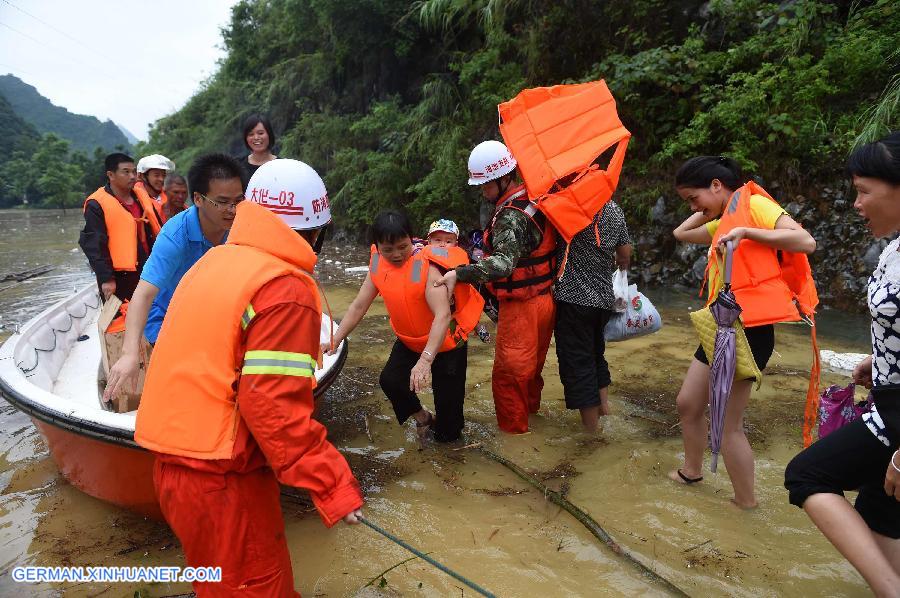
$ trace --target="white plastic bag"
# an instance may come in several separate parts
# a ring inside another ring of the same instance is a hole
[[[627,271],[617,269],[614,273],[612,279],[612,284],[614,299],[613,310],[620,313],[626,311],[629,301],[629,288],[627,276]]]
[[[648,298],[637,290],[636,285],[629,285],[628,290],[629,299],[625,312],[614,314],[606,325],[604,332],[605,340],[609,342],[622,341],[656,332],[661,329],[662,323],[659,313]]]

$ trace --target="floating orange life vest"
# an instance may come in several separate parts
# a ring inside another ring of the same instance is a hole
[[[806,254],[776,250],[766,245],[745,238],[741,240],[733,258],[731,286],[742,312],[741,319],[746,328],[778,323],[804,321],[810,323],[814,356],[806,403],[803,433],[805,446],[809,446],[818,411],[820,367],[814,316],[819,299]],[[758,195],[777,203],[762,187],[751,181],[734,192],[729,200],[712,241],[710,251],[714,251],[721,236],[737,227],[753,227],[750,208],[751,196]],[[711,280],[710,288],[717,288],[719,280]],[[708,298],[708,304],[715,300],[715,294]]]
[[[154,212],[161,226],[167,220],[163,207],[167,201],[167,197],[164,191],[160,194],[159,198],[154,198],[149,195],[143,182],[139,181],[133,186],[133,191],[138,197],[142,199],[142,205],[145,200],[150,201],[154,208]]]
[[[496,211],[483,236],[487,253],[491,253],[491,234],[498,215],[505,209],[512,209],[521,212],[527,216],[533,225],[543,232],[540,245],[527,256],[519,259],[509,277],[488,283],[488,288],[500,299],[523,300],[549,292],[556,274],[556,235],[554,227],[547,225],[547,217],[538,212],[534,204],[528,200],[525,185],[519,185],[508,190],[498,202]]]
[[[529,196],[540,211],[544,213],[566,242],[570,242],[573,236],[591,224],[595,215],[601,211],[617,187],[630,134],[617,115],[615,101],[605,82],[601,80],[589,83],[527,89],[519,93],[514,99],[499,105],[500,130],[506,144],[516,159]],[[605,171],[595,161],[612,146],[616,148]]]
[[[468,263],[468,257],[465,251],[458,247],[440,248],[429,246],[412,256],[399,268],[382,259],[374,244],[371,249],[369,269],[370,277],[384,300],[389,315],[392,328],[400,341],[414,352],[421,352],[426,347],[434,315],[427,303],[425,295],[429,265],[434,264],[445,271]],[[458,347],[466,340],[478,322],[484,305],[484,300],[472,284],[458,283],[454,291],[455,306],[450,325],[438,352],[448,351]]]
[[[316,283],[309,274],[316,263],[316,256],[309,244],[264,207],[248,201],[238,205],[236,217],[227,242],[212,249],[188,271],[174,294],[150,363],[136,420],[135,442],[155,452],[201,459],[232,459],[239,415],[236,394],[244,356],[241,350],[242,333],[254,316],[251,300],[260,288],[272,279],[285,275],[294,275],[308,286],[315,299],[317,313],[321,311]]]
[[[118,199],[101,187],[87,198],[83,206],[85,211],[90,200],[97,201],[103,211],[108,237],[108,247],[114,270],[119,271],[136,271],[138,262],[137,244],[139,231],[137,227],[149,222],[153,235],[159,234],[160,226],[152,202],[145,192],[144,197],[137,195],[143,214],[142,219],[137,219],[120,203]]]

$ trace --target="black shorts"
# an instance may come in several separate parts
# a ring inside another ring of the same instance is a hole
[[[877,391],[873,392],[879,414],[886,425],[890,447],[879,441],[862,419],[858,419],[822,438],[800,453],[790,462],[785,471],[785,486],[789,492],[790,503],[801,508],[809,496],[821,493],[843,495],[844,491],[859,490],[854,506],[870,529],[889,538],[900,539],[900,501],[886,494],[883,488],[886,472],[900,436],[900,390]]]
[[[756,364],[760,371],[764,370],[774,350],[774,325],[771,324],[749,328],[745,328],[745,334]],[[694,354],[694,358],[704,364],[709,365],[708,359],[701,344]]]
[[[600,405],[599,391],[611,384],[610,372],[605,356],[605,344],[604,329],[613,312],[602,308],[581,306],[557,300],[555,331],[556,350],[559,366],[560,379],[563,385],[566,408],[571,409],[579,409]]]

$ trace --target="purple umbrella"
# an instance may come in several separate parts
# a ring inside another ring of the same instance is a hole
[[[731,289],[731,277],[733,245],[729,240],[726,245],[724,284],[716,299],[710,306],[710,310],[717,324],[713,358],[711,362],[709,380],[710,436],[710,445],[712,452],[711,471],[716,472],[723,433],[726,408],[732,386],[736,368],[736,331],[734,325],[742,311]]]

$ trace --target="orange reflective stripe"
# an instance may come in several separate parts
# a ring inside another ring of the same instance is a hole
[[[306,376],[313,367],[312,357],[243,350],[244,324],[254,315],[250,301],[266,283],[280,276],[293,275],[305,284],[314,299],[317,313],[321,311],[316,283],[307,272],[312,271],[316,258],[308,243],[286,226],[277,216],[258,204],[242,201],[226,244],[211,249],[186,275],[173,296],[166,318],[166,333],[158,339],[147,375],[135,426],[135,442],[155,452],[201,459],[230,459],[234,450],[237,410],[235,390],[242,371],[246,374],[275,373]],[[279,255],[290,256],[289,262],[257,247],[279,247]],[[185,347],[189,347],[193,359],[184,359]],[[261,367],[283,368],[263,371]],[[213,303],[208,300],[211,295],[217,298]]]

